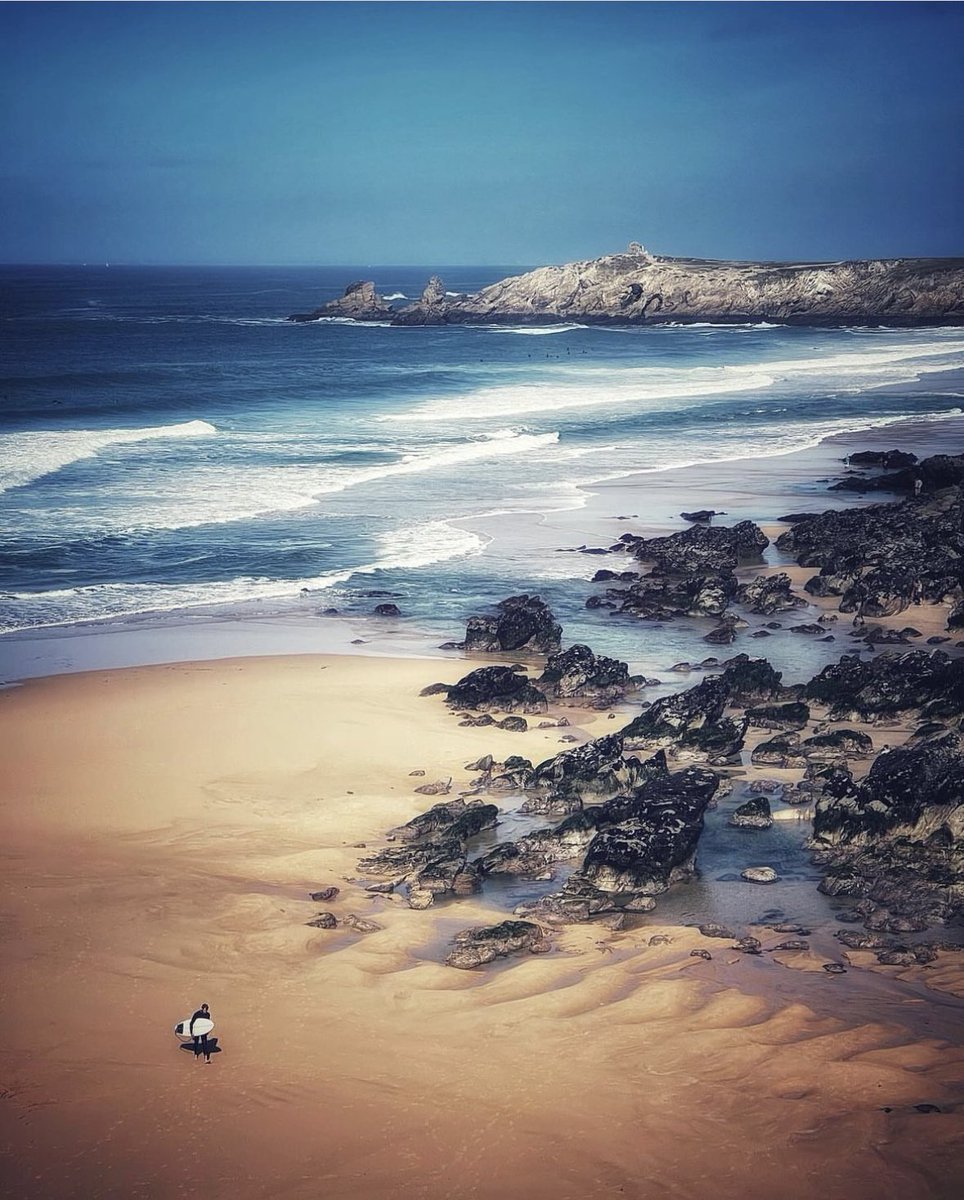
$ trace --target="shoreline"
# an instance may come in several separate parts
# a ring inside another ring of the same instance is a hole
[[[0,719],[8,746],[0,799],[5,868],[0,885],[7,977],[17,984],[4,992],[0,1145],[10,1186],[25,1200],[236,1194],[241,1200],[310,1200],[322,1180],[331,1200],[379,1200],[407,1189],[430,1200],[446,1200],[454,1177],[465,1195],[551,1200],[651,1194],[671,1178],[674,1195],[700,1200],[710,1179],[723,1200],[808,1200],[827,1178],[858,1200],[951,1200],[962,1164],[964,995],[959,957],[942,955],[936,968],[821,971],[833,940],[815,928],[811,952],[769,953],[781,936],[750,924],[768,952],[752,959],[673,920],[663,904],[621,932],[580,924],[557,932],[551,952],[482,971],[455,971],[440,962],[455,930],[505,917],[487,893],[447,900],[422,913],[356,882],[358,858],[393,826],[432,806],[415,785],[452,774],[453,794],[472,782],[463,765],[483,754],[549,756],[559,751],[558,728],[516,733],[460,726],[438,698],[417,697],[425,683],[459,678],[466,663],[296,655],[46,677],[0,694]],[[169,1029],[202,1000],[211,1004],[220,1046],[209,1071],[180,1050]],[[325,907],[378,922],[372,933],[307,928],[306,922]],[[581,739],[609,732],[606,713],[564,709]],[[740,884],[762,915],[774,892]],[[326,905],[308,900],[309,891],[335,884],[342,892]],[[509,813],[519,797],[492,797]]]
[[[556,541],[560,548],[581,544],[607,545],[625,531],[654,536],[684,528],[679,511],[726,504],[728,525],[745,518],[772,523],[782,512],[858,506],[890,498],[890,493],[827,492],[827,476],[843,474],[843,457],[860,449],[879,449],[896,442],[922,457],[964,445],[964,414],[932,419],[915,418],[854,433],[836,433],[807,448],[759,459],[739,459],[630,474],[579,487],[584,499],[578,506],[543,512],[525,512],[452,520],[452,524],[496,538],[523,572],[536,543]],[[272,612],[256,612],[271,605],[260,601],[235,607],[207,606],[0,633],[0,685],[53,674],[154,664],[293,653],[333,653],[442,659],[452,657],[438,648],[439,641],[456,634],[421,628],[412,620],[378,618],[363,614],[317,615],[322,592],[307,598],[295,597]],[[575,579],[573,556],[566,555],[558,580]],[[586,556],[580,573],[587,581],[601,564]]]

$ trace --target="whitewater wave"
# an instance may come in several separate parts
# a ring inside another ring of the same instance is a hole
[[[538,382],[482,387],[466,395],[438,397],[425,402],[410,410],[378,418],[387,421],[487,420],[562,410],[633,405],[638,410],[656,407],[668,401],[696,397],[720,396],[767,389],[794,388],[806,383],[859,380],[859,390],[917,380],[924,374],[954,369],[964,364],[964,340],[947,339],[870,349],[856,348],[838,354],[717,366],[675,367],[642,366],[608,368],[571,364],[558,368],[551,378]]]
[[[563,323],[562,324],[535,326],[504,326],[496,325],[484,326],[489,332],[502,333],[530,336],[544,336],[570,332],[587,329],[586,325],[575,323]]]
[[[384,296],[383,299],[387,301],[404,300],[408,299],[407,295],[401,292],[395,292]]]
[[[111,620],[192,609],[294,598],[306,592],[313,597],[357,576],[392,570],[412,570],[480,553],[491,539],[438,520],[411,526],[378,537],[380,553],[369,563],[296,579],[280,579],[262,576],[240,576],[232,580],[181,584],[109,583],[39,592],[6,592],[0,599],[11,614],[0,623],[0,633]]]
[[[189,460],[179,468],[132,480],[122,472],[116,479],[107,472],[98,489],[99,504],[61,510],[57,527],[64,536],[138,535],[150,531],[167,531],[233,523],[273,514],[291,513],[314,506],[322,497],[396,477],[424,474],[428,476],[507,456],[538,454],[558,444],[559,432],[529,434],[510,427],[453,444],[437,445],[366,466],[308,466],[297,463],[270,466],[224,461]],[[32,522],[45,523],[45,515],[26,512],[12,514],[21,533],[30,533]],[[246,446],[253,435],[222,435]],[[295,452],[304,447],[300,437],[288,440]],[[215,431],[203,422],[191,422],[190,426]],[[46,460],[47,474],[58,468],[51,459]],[[229,457],[230,443],[222,452]]]
[[[92,457],[113,446],[160,439],[216,437],[218,431],[213,425],[199,419],[179,424],[135,429],[42,431],[13,433],[0,435],[0,493],[23,486],[54,473],[75,462]]]

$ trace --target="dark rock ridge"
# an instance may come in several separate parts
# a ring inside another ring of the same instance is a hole
[[[738,323],[760,321],[819,326],[879,324],[897,326],[964,324],[964,259],[900,259],[818,263],[759,263],[656,256],[634,241],[626,251],[592,260],[545,267],[495,283],[469,296],[439,297],[440,286],[430,285],[419,301],[399,310],[390,310],[390,319],[399,324],[497,323],[544,324],[573,321],[595,324],[643,324],[703,321]],[[361,319],[384,319],[386,303],[375,293],[374,284],[366,284],[372,316],[345,310],[348,296],[291,320],[303,321],[344,314]]]
[[[879,754],[863,783],[856,783],[843,772],[829,780],[816,806],[813,844],[816,861],[827,871],[820,890],[870,901],[891,913],[918,918],[917,929],[933,920],[964,921],[964,756],[959,735],[946,730],[935,737]],[[890,915],[875,925],[892,929],[915,928],[915,922],[895,924]]]

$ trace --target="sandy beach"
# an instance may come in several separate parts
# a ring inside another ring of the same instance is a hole
[[[504,917],[482,898],[452,900],[421,913],[353,883],[360,847],[384,844],[384,831],[430,806],[411,771],[468,785],[463,765],[486,753],[547,757],[559,750],[557,729],[519,733],[460,727],[438,698],[417,699],[425,684],[459,677],[463,664],[348,657],[287,657],[144,668],[37,680],[1,693],[4,970],[1,1135],[5,1195],[58,1200],[98,1197],[381,1198],[612,1197],[949,1197],[957,1194],[964,1157],[962,1002],[952,994],[960,956],[941,955],[929,989],[927,969],[823,972],[819,939],[812,953],[747,958],[693,930],[662,925],[658,908],[640,927],[613,934],[596,926],[571,927],[556,935],[552,952],[473,973],[441,965],[453,931]],[[171,1027],[204,1001],[212,1006],[219,1046],[209,1067],[180,1048]],[[306,927],[320,908],[367,917],[384,928],[369,934]],[[570,713],[580,738],[599,735],[605,715]],[[335,883],[338,899],[320,906],[307,893]],[[713,950],[711,963],[688,956],[698,945]]]

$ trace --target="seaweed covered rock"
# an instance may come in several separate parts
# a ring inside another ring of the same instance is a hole
[[[964,921],[964,755],[959,735],[949,730],[933,738],[879,754],[864,781],[826,788],[815,809],[813,846],[816,860],[826,872],[821,889],[829,894],[868,899],[888,909],[888,928],[895,915],[916,919],[916,927],[933,920]]]
[[[550,654],[543,673],[535,683],[540,691],[550,699],[562,704],[573,703],[596,708],[607,708],[638,689],[638,681],[631,677],[626,663],[605,656],[597,655],[586,645],[576,644],[563,651]]]
[[[551,943],[546,932],[540,925],[525,920],[507,920],[493,926],[477,927],[464,930],[454,936],[454,948],[446,958],[446,965],[462,969],[472,969],[509,955],[524,953],[544,953],[551,949]]]
[[[562,628],[545,602],[537,596],[522,594],[508,598],[497,605],[498,613],[492,616],[473,616],[468,619],[464,647],[467,651],[490,652],[528,651],[535,653],[548,653],[559,650],[561,644]]]
[[[446,703],[455,710],[498,711],[506,712],[545,713],[548,709],[545,695],[532,685],[521,667],[491,666],[475,669],[448,689]]]
[[[871,737],[862,731],[850,729],[837,729],[812,736],[800,743],[800,751],[810,762],[819,761],[833,761],[840,758],[846,759],[866,757],[873,752],[873,742]]]

